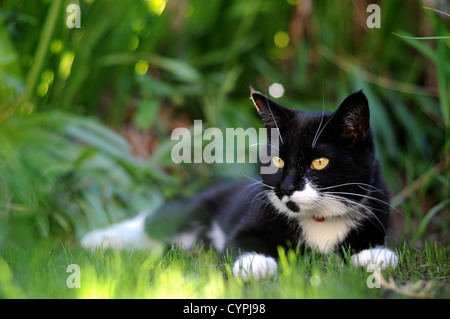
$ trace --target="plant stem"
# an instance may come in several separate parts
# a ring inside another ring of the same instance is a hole
[[[38,45],[33,64],[28,75],[26,85],[26,91],[25,96],[24,103],[27,103],[33,97],[38,80],[41,69],[44,64],[44,60],[48,51],[49,45],[55,26],[62,2],[61,0],[55,0],[51,2],[50,8],[45,20],[41,35],[39,40]]]

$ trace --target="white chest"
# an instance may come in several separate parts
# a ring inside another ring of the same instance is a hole
[[[299,223],[302,229],[302,240],[313,249],[318,249],[321,253],[327,254],[331,252],[335,249],[336,245],[343,241],[348,234],[350,230],[354,227],[354,223],[345,218],[330,218],[320,222],[315,221],[313,218],[309,218],[300,220]]]

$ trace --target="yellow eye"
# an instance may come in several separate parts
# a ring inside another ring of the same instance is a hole
[[[276,156],[273,156],[272,159],[272,161],[275,166],[279,168],[283,168],[284,166],[284,161],[280,158]]]
[[[316,170],[321,170],[325,168],[328,164],[329,163],[329,159],[324,157],[320,157],[322,158],[317,158],[312,161],[312,168]]]

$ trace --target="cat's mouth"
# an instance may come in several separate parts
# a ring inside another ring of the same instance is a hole
[[[300,205],[291,200],[288,200],[285,204],[288,209],[294,213],[300,213],[301,211],[302,210]],[[324,221],[325,219],[326,218],[320,215],[313,215],[312,217],[315,221],[320,222]],[[307,210],[306,208],[305,210]]]
[[[284,207],[282,210],[286,211],[293,216],[301,217],[301,215],[305,216],[309,216],[311,217],[316,215],[319,216],[317,212],[319,208],[317,204],[316,200],[305,199],[301,200],[295,196],[290,196],[284,195],[280,198],[276,197],[275,201],[281,204],[280,208]],[[320,217],[316,218],[320,220]]]
[[[274,191],[270,192],[269,198],[275,208],[281,213],[297,220],[311,220],[318,223],[338,218],[351,218],[351,213],[356,211],[354,208],[349,208],[343,203],[337,199],[333,198],[325,198],[311,187],[307,187],[302,191],[298,191],[289,196],[285,195],[279,196]]]
[[[288,209],[294,213],[300,213],[301,209],[300,206],[291,200],[290,200],[285,203],[285,204]],[[326,220],[327,219],[323,216],[319,215],[314,215],[313,214],[312,219],[317,222],[322,222]]]
[[[319,208],[317,204],[320,200],[320,195],[308,182],[303,190],[298,191],[294,191],[291,195],[283,195],[280,199],[282,203],[284,203],[287,208],[293,213],[300,213],[300,212],[309,214],[313,211],[317,210]]]
[[[271,201],[278,210],[296,218],[303,214],[306,216],[311,216],[316,215],[317,209],[319,209],[318,204],[320,201],[320,195],[308,182],[303,189],[299,191],[295,191],[289,195],[281,193],[282,192],[272,191],[270,195]]]
[[[285,203],[286,207],[290,210],[295,213],[299,213],[301,209],[300,209],[299,205],[298,205],[294,202],[290,200],[289,201]],[[318,215],[313,215],[312,217],[314,221],[318,222],[322,222],[325,221],[326,218],[322,216]]]
[[[295,191],[290,195],[284,195],[273,193],[272,202],[277,209],[281,212],[283,212],[289,216],[296,218],[311,218],[317,222],[322,222],[329,218],[334,217],[336,213],[329,211],[324,211],[323,206],[319,203],[323,203],[320,193],[316,191],[314,187],[307,182],[303,190]]]

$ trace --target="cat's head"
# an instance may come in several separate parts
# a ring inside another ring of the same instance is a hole
[[[370,116],[367,98],[362,91],[349,95],[334,112],[306,112],[281,106],[255,90],[251,89],[251,97],[269,133],[274,128],[280,135],[278,147],[271,149],[268,144],[268,154],[272,160],[264,165],[274,168],[270,174],[261,173],[262,181],[268,189],[268,196],[275,207],[290,216],[315,216],[319,219],[339,215],[339,211],[350,204],[357,205],[363,202],[365,191],[373,186],[375,171],[378,167],[374,151],[374,145],[370,125]]]

